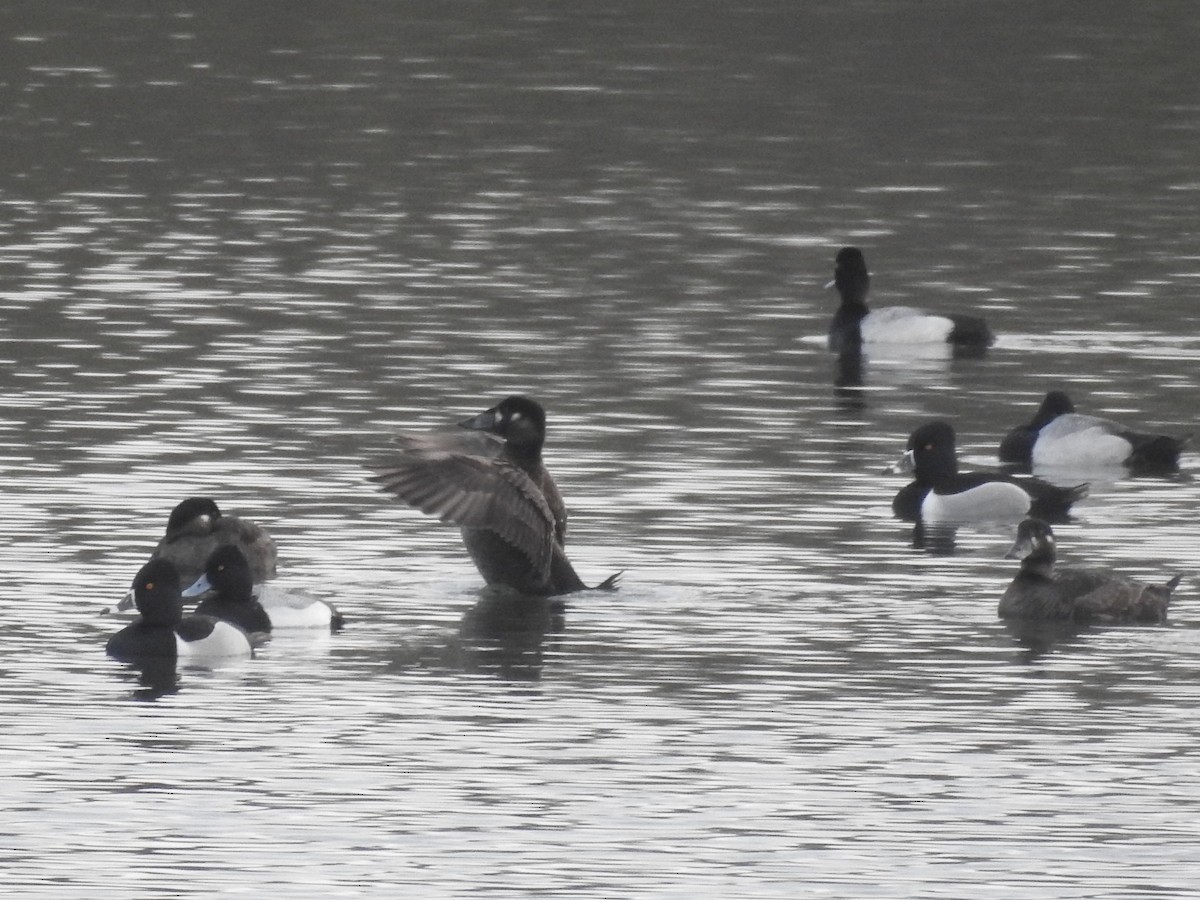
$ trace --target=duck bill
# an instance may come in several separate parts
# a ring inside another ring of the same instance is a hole
[[[134,588],[130,587],[114,609],[119,612],[126,612],[135,609],[136,604]]]
[[[195,597],[208,591],[212,590],[212,586],[206,574],[202,574],[191,586],[181,592],[182,596],[188,598]]]
[[[1013,545],[1005,555],[1004,559],[1022,560],[1029,556],[1033,550],[1033,544],[1027,539],[1019,537]]]
[[[496,422],[496,409],[492,408],[459,423],[460,427],[476,430],[487,431],[491,431],[495,428]]]
[[[890,474],[903,473],[911,473],[915,471],[915,465],[913,457],[913,451],[907,450],[901,457],[885,469],[885,473]]]

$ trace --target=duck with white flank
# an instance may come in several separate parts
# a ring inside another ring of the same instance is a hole
[[[893,510],[897,517],[909,521],[978,522],[1017,521],[1029,514],[1057,521],[1065,519],[1072,504],[1087,495],[1088,485],[1062,487],[1031,477],[1020,478],[997,472],[958,472],[954,429],[947,423],[936,419],[914,430],[908,440],[906,451],[894,467],[901,471],[911,471],[916,479],[899,492],[893,500]]]
[[[834,280],[827,286],[836,288],[841,299],[829,331],[829,348],[835,352],[868,350],[871,344],[912,345],[935,343],[951,344],[956,350],[967,352],[981,352],[994,342],[994,336],[985,321],[977,316],[954,314],[943,315],[908,306],[893,306],[869,310],[866,302],[870,284],[870,277],[862,251],[855,247],[845,247],[836,255]]]
[[[1123,466],[1137,474],[1170,473],[1178,468],[1180,455],[1189,438],[1139,432],[1107,419],[1078,413],[1065,391],[1053,390],[1046,394],[1036,414],[1030,422],[1012,429],[1004,438],[999,449],[1000,461],[1026,467],[1054,467],[1084,470]]]
[[[176,659],[204,662],[252,655],[251,644],[245,632],[237,626],[206,615],[184,615],[179,576],[174,566],[166,559],[151,559],[139,572],[134,582],[133,591],[139,618],[109,638],[106,649],[108,655],[126,662],[159,659]]]

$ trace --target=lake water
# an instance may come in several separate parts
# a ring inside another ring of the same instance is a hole
[[[1171,433],[1197,431],[1200,296],[1200,20],[1192,4],[923,2],[222,4],[12,4],[1,11],[0,342],[4,629],[0,631],[0,882],[19,896],[308,896],[533,897],[1189,897],[1199,876],[1200,456],[1190,448],[1178,477],[1132,479],[1102,472],[1059,536],[1060,555],[1155,580],[1185,572],[1168,628],[1097,629],[1032,647],[996,620],[1013,528],[959,529],[951,546],[920,547],[889,505],[904,479],[884,473],[918,423],[950,418],[966,465],[991,466],[1002,431],[1028,417],[1047,388],[1065,386],[1082,409]],[[495,636],[478,627],[479,579],[453,531],[375,491],[363,468],[395,431],[454,422],[518,391],[541,398],[550,414],[547,460],[572,509],[571,558],[588,582],[625,570],[620,592],[572,597],[562,628]],[[100,612],[122,594],[179,499],[199,493],[268,527],[280,545],[280,582],[334,599],[350,622],[339,635],[279,635],[251,661],[151,678],[105,658],[104,640],[123,623]],[[1000,337],[984,359],[872,358],[849,385],[824,347],[834,253],[845,243],[865,248],[876,302],[979,311]]]

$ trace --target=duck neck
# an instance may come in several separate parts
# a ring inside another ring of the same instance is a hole
[[[835,277],[835,286],[841,297],[841,309],[848,314],[857,314],[859,318],[867,314],[868,308],[866,300],[869,290],[870,280],[869,275],[849,274],[838,272]]]
[[[528,474],[533,474],[542,468],[542,444],[538,442],[515,442],[510,439],[506,442],[504,454],[508,460]]]
[[[230,573],[218,584],[215,599],[217,603],[226,606],[240,606],[254,603],[253,588],[253,582],[248,569],[243,573]]]
[[[1053,576],[1055,557],[1053,551],[1046,548],[1037,548],[1021,562],[1021,575],[1042,580],[1050,580]]]
[[[928,464],[916,473],[918,480],[936,489],[944,487],[952,486],[957,476],[957,460],[952,450],[949,457],[941,459],[937,464]]]

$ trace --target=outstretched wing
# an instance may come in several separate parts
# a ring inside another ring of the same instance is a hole
[[[424,512],[461,527],[485,529],[493,532],[528,558],[537,571],[548,571],[555,541],[555,519],[542,493],[524,472],[504,460],[456,452],[423,449],[411,450],[387,464],[373,467],[372,480],[404,502]]]
[[[505,439],[489,432],[460,428],[449,430],[418,432],[398,432],[393,435],[393,441],[405,451],[432,453],[450,453],[460,455],[482,457],[486,459],[499,457],[503,453],[506,443]]]

